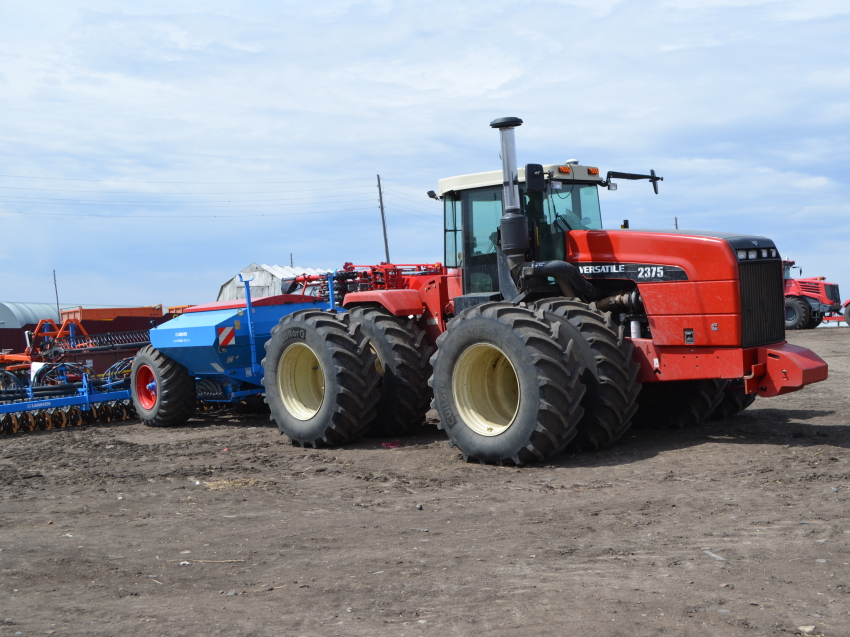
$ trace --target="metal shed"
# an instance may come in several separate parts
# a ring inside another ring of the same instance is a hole
[[[253,298],[278,295],[282,293],[282,282],[292,279],[303,274],[325,274],[332,271],[330,270],[261,264],[252,263],[240,272],[245,279],[254,277],[250,284],[251,294]],[[244,284],[240,282],[238,274],[221,286],[217,301],[227,301],[245,298]]]
[[[36,324],[43,319],[51,319],[55,321],[59,320],[55,304],[45,303],[10,302],[0,302],[0,329],[19,329],[27,325]],[[70,307],[75,307],[72,305],[60,305],[61,310]]]

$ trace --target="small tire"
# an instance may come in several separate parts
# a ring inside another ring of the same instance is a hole
[[[303,447],[333,446],[347,443],[363,435],[375,417],[380,396],[378,387],[380,379],[375,363],[376,357],[370,350],[367,339],[359,325],[352,325],[349,313],[315,310],[303,310],[286,316],[272,329],[270,338],[265,345],[266,354],[263,361],[266,401],[280,432],[286,434],[292,442]]]
[[[646,428],[670,429],[692,427],[700,423],[712,414],[723,399],[727,380],[715,379],[703,379],[699,380],[671,381],[644,384],[638,397],[638,409],[633,418],[633,425]]]
[[[36,430],[36,421],[35,417],[32,412],[21,412],[19,419],[19,429],[30,432]]]
[[[195,380],[185,367],[161,353],[149,344],[141,349],[135,356],[132,367],[130,383],[134,408],[139,417],[146,426],[157,427],[173,426],[183,424],[191,418],[195,411],[196,397]],[[99,413],[93,419],[98,419]]]
[[[739,413],[749,407],[756,401],[757,393],[745,394],[743,386],[731,387],[727,386],[721,401],[709,417],[710,420],[715,421],[727,419]]]
[[[68,421],[69,425],[74,427],[83,425],[83,417],[80,408],[73,407],[68,410]]]
[[[602,449],[618,441],[631,425],[631,419],[637,409],[636,401],[641,387],[636,379],[641,366],[632,359],[633,344],[623,336],[623,328],[614,325],[610,314],[599,311],[593,303],[589,305],[577,300],[562,298],[537,302],[536,307],[548,321],[557,321],[576,343],[576,352],[586,367],[581,379],[587,390],[581,402],[585,414],[577,425],[578,433],[568,447],[579,452]]]
[[[19,420],[15,413],[8,413],[3,416],[1,423],[2,423],[2,429],[3,433],[8,434],[14,434],[18,433],[19,429]]]
[[[408,434],[413,428],[423,423],[431,401],[431,391],[427,381],[431,374],[430,357],[433,350],[425,340],[425,332],[418,327],[413,319],[395,316],[381,306],[355,307],[350,311],[351,323],[359,326],[377,356],[376,365],[381,378],[379,385],[380,396],[375,420],[370,424],[370,432],[376,435],[395,436]]]
[[[584,414],[580,401],[586,389],[581,381],[583,367],[571,342],[565,349],[558,339],[552,324],[538,317],[533,310],[504,302],[481,304],[468,309],[450,321],[447,329],[437,340],[437,352],[430,358],[433,370],[429,383],[435,393],[432,405],[440,415],[439,428],[447,432],[451,445],[459,448],[466,461],[520,466],[530,462],[543,461],[561,452],[576,435],[576,426]]]
[[[785,330],[791,330],[804,329],[808,324],[811,318],[811,307],[806,301],[798,297],[786,297],[785,302]]]

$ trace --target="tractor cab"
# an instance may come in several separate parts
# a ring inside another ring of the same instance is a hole
[[[503,192],[502,171],[491,171],[442,179],[439,183],[440,197],[443,203],[445,224],[444,263],[449,268],[463,268],[463,289],[466,294],[499,291],[497,255],[500,223],[503,213]],[[522,214],[529,219],[535,260],[564,260],[566,248],[565,234],[572,230],[602,230],[598,187],[603,184],[598,168],[580,165],[572,159],[565,164],[543,165],[543,188],[527,188],[525,176],[530,167],[518,168],[519,203]]]

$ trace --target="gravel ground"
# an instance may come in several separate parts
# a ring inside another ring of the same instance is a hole
[[[518,469],[465,464],[432,422],[394,449],[382,447],[389,439],[366,439],[340,449],[304,450],[287,444],[265,417],[214,412],[177,429],[155,430],[131,422],[0,437],[0,637],[7,635],[507,635],[782,635],[808,632],[836,637],[850,634],[850,440],[849,413],[850,328],[791,332],[789,341],[811,348],[830,363],[830,379],[800,392],[757,402],[739,416],[680,432],[630,431],[619,445],[599,453],[563,456],[544,465]]]

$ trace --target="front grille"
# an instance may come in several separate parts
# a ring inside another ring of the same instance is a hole
[[[783,341],[785,337],[784,320],[784,292],[783,275],[781,261],[747,262],[739,264],[741,300],[742,340],[742,347],[750,347]]]
[[[826,295],[829,300],[836,304],[841,304],[841,299],[838,285],[834,284],[826,284],[825,289]]]
[[[820,284],[800,281],[798,282],[802,291],[803,291],[816,296],[819,296],[821,292]]]

